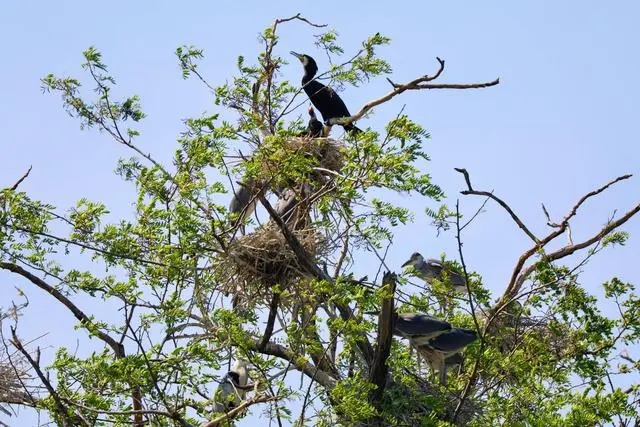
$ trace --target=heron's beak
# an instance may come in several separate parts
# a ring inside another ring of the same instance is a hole
[[[303,59],[303,55],[295,52],[294,51],[290,51],[290,54],[294,56],[300,60],[301,62]]]
[[[411,259],[410,259],[400,266],[403,268],[408,266],[411,265],[412,265],[413,260]]]

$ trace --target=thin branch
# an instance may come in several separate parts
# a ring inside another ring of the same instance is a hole
[[[71,311],[76,318],[93,334],[112,348],[117,357],[124,357],[124,346],[104,332],[91,327],[93,324],[90,318],[70,300],[58,290],[30,272],[15,264],[4,262],[0,262],[0,268],[7,270],[22,276],[30,281],[38,287],[47,292]]]
[[[38,358],[39,360],[39,348],[36,359],[33,359],[27,350],[23,346],[21,342],[17,336],[15,328],[11,327],[12,338],[11,342],[16,348],[27,360],[33,368],[43,384],[47,389],[55,404],[58,413],[64,422],[63,426],[72,426],[77,425],[69,419],[68,408],[64,404],[61,398],[51,384],[47,377],[42,371],[39,365]],[[88,423],[83,418],[79,417],[83,422],[83,424],[88,425]]]
[[[10,190],[15,191],[18,187],[29,175],[32,169],[32,166],[29,166],[28,170],[23,174],[21,178],[20,178],[10,187],[9,188]]]
[[[300,357],[287,348],[279,344],[273,342],[269,342],[265,344],[261,350],[259,347],[261,343],[258,340],[248,342],[249,348],[250,348],[263,354],[274,356],[290,362],[296,369],[303,373],[308,377],[314,379],[324,387],[325,389],[330,390],[335,386],[337,380],[310,363],[301,361]]]
[[[282,18],[276,19],[276,20],[273,27],[272,27],[275,31],[276,26],[282,23],[287,22],[294,20],[299,20],[304,22],[311,26],[319,28],[326,27],[327,27],[327,24],[316,24],[311,22],[305,18],[301,16],[301,12],[297,14],[288,18]]]
[[[586,200],[602,192],[617,182],[630,178],[633,175],[627,174],[614,179],[597,189],[588,193],[579,199],[563,219],[557,228],[540,241],[539,244],[531,248],[520,256],[513,271],[507,288],[503,297],[517,293],[528,276],[535,268],[536,262],[523,271],[524,265],[529,258],[567,230],[569,226],[569,220],[576,215],[577,211]],[[554,260],[559,259],[572,254],[577,250],[587,247],[598,241],[625,222],[640,211],[640,203],[616,221],[610,222],[597,234],[591,238],[577,244],[570,244],[550,254],[545,255],[547,259]]]
[[[501,199],[493,194],[493,192],[483,191],[476,191],[471,187],[469,175],[465,168],[454,168],[454,170],[463,174],[469,190],[461,191],[461,194],[466,195],[475,195],[487,197],[492,199],[498,203],[502,207],[507,211],[512,218],[528,237],[533,240],[538,245],[540,241],[526,226],[509,206]]]
[[[360,119],[373,108],[392,99],[394,97],[408,90],[435,89],[459,89],[482,88],[493,86],[499,84],[499,78],[490,82],[471,84],[430,84],[426,83],[436,79],[441,75],[444,70],[445,65],[445,61],[437,57],[436,58],[439,64],[439,68],[434,75],[424,75],[404,84],[397,84],[387,78],[394,90],[381,97],[367,103],[355,114],[347,118],[338,118],[330,119],[326,124],[335,125],[342,125],[351,123]]]

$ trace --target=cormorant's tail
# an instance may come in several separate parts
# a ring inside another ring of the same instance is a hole
[[[359,133],[363,132],[363,131],[351,123],[343,126],[344,130],[348,132],[352,135],[356,135]]]

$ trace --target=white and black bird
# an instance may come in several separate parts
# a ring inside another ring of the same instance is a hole
[[[451,323],[436,318],[423,313],[401,313],[399,314],[394,314],[395,319],[394,326],[394,334],[410,340],[412,345],[417,346],[426,344],[432,339],[452,329]]]
[[[225,375],[217,389],[214,396],[214,412],[226,412],[239,405],[244,398],[246,394],[248,379],[248,370],[247,363],[243,360],[236,360],[232,370]]]
[[[414,252],[409,259],[402,266],[403,268],[411,266],[415,275],[431,285],[434,279],[444,283],[450,284],[456,292],[467,292],[467,283],[465,279],[461,274],[446,267],[441,260],[433,259],[432,258],[426,259],[418,252]]]

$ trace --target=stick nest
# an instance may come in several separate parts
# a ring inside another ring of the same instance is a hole
[[[292,284],[305,275],[304,270],[283,235],[279,227],[275,223],[271,222],[249,234],[242,236],[231,242],[228,248],[227,255],[221,262],[222,286],[228,292],[236,294],[241,293],[243,298],[253,301],[257,299],[261,301],[267,300],[271,294],[270,288],[278,284],[281,290],[289,289]],[[292,231],[302,246],[312,259],[325,249],[325,244],[319,233],[311,228]]]

